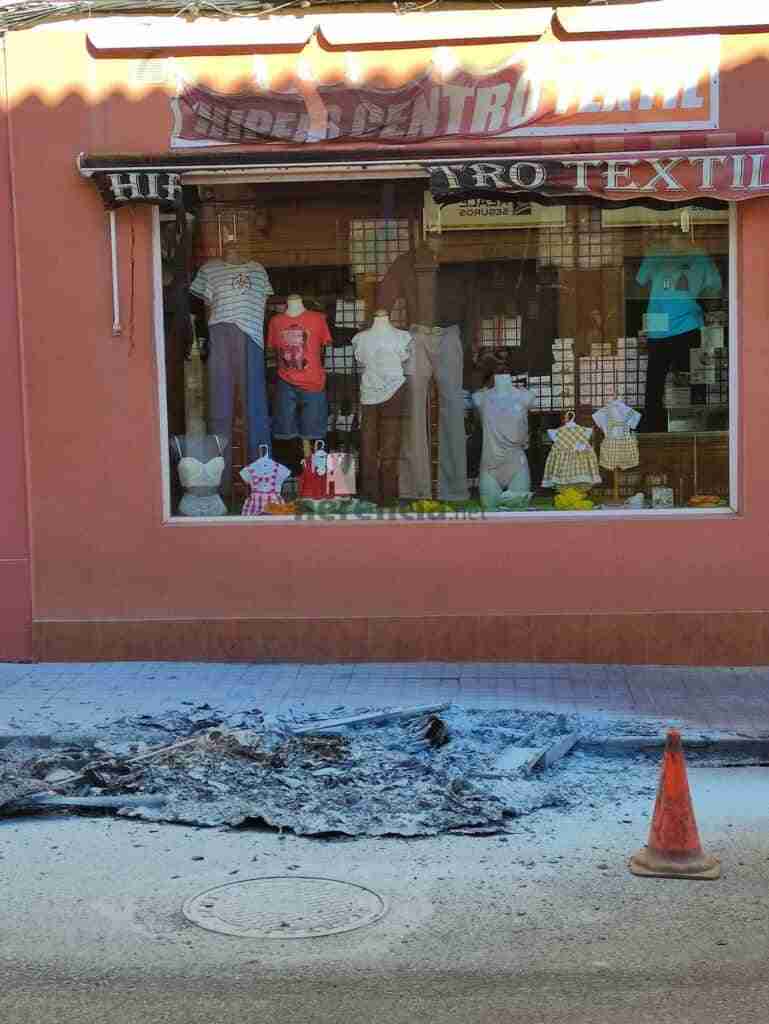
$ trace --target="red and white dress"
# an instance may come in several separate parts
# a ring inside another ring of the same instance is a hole
[[[245,516],[261,515],[267,505],[281,500],[280,493],[282,485],[290,475],[290,470],[286,467],[269,458],[261,458],[240,471],[241,478],[251,486],[251,492],[244,502],[241,514]]]

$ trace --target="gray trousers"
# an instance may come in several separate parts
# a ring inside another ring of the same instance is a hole
[[[220,491],[228,497],[232,490],[232,441],[234,410],[237,393],[248,424],[247,449],[247,462],[257,458],[259,444],[270,445],[270,428],[268,412],[263,349],[234,324],[220,323],[209,327],[210,343],[207,370],[208,379],[209,427],[210,432],[227,438],[228,444],[224,451],[225,467]]]
[[[459,328],[455,325],[443,328],[417,325],[411,328],[413,340],[412,354],[405,369],[408,380],[408,408],[402,435],[399,492],[401,498],[418,499],[431,497],[430,436],[428,418],[428,397],[431,380],[435,377],[439,396],[439,460],[438,499],[449,501],[462,501],[468,499],[467,466],[463,386],[463,351]]]

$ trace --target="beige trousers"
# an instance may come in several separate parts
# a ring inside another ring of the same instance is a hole
[[[430,455],[430,435],[428,417],[428,397],[431,380],[435,377],[439,396],[439,458],[438,499],[449,501],[462,501],[468,498],[466,443],[464,416],[463,375],[463,351],[459,328],[455,325],[443,328],[417,325],[411,328],[413,340],[412,354],[405,369],[408,381],[408,409],[403,425],[400,467],[399,492],[400,498],[419,499],[432,497]]]

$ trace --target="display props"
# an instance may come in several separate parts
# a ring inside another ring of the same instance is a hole
[[[352,340],[354,355],[362,370],[360,387],[361,415],[361,491],[364,498],[375,503],[390,504],[398,498],[399,459],[407,389],[404,365],[411,356],[412,338],[410,333],[393,327],[386,310],[377,310],[370,328],[356,334]]]
[[[312,453],[305,456],[301,463],[298,493],[300,498],[317,499],[322,499],[329,496],[329,486],[330,482],[328,460],[328,455],[323,441],[315,441]]]
[[[213,431],[231,440],[236,394],[240,394],[242,404],[247,414],[248,429],[247,450],[249,459],[255,458],[260,446],[270,443],[270,426],[265,379],[263,326],[266,302],[273,290],[265,269],[258,261],[240,262],[235,249],[225,250],[223,259],[210,260],[200,268],[190,287],[190,291],[206,303],[209,328],[209,357],[207,361],[209,418]],[[231,488],[231,459],[228,453],[223,486],[223,491],[229,495]]]
[[[251,490],[243,505],[241,514],[245,516],[254,516],[264,514],[267,506],[281,502],[281,488],[290,475],[290,470],[270,457],[267,445],[261,445],[259,451],[259,457],[252,463],[242,469],[240,473],[241,478],[248,484]]]
[[[597,459],[591,443],[592,429],[578,425],[575,420],[574,413],[570,412],[563,427],[548,432],[553,444],[546,461],[542,487],[566,487],[578,485],[588,488],[602,482]]]
[[[193,517],[224,516],[228,510],[219,493],[219,489],[225,467],[224,451],[227,446],[227,440],[217,435],[207,435],[203,432],[172,436],[172,454],[177,460],[177,471],[184,493],[178,507],[178,515]]]
[[[648,342],[648,360],[644,423],[646,431],[664,431],[667,427],[664,410],[664,389],[668,372],[688,373],[690,368],[690,349],[700,346],[704,315],[699,301],[702,294],[719,295],[722,290],[721,276],[712,258],[703,251],[695,248],[682,236],[648,252],[639,269],[636,280],[639,285],[649,289],[649,298],[644,321],[644,333]]]
[[[494,378],[494,387],[473,393],[473,404],[479,413],[483,428],[483,438],[480,467],[479,486],[482,507],[487,510],[494,510],[507,499],[530,495],[531,489],[530,471],[526,451],[529,441],[529,429],[528,416],[536,401],[536,395],[528,389],[513,387],[512,376],[498,373]]]
[[[276,314],[269,322],[267,344],[276,354],[278,366],[278,386],[274,411],[273,433],[276,439],[300,438],[309,441],[325,437],[328,423],[328,406],[326,392],[326,373],[322,356],[322,348],[332,341],[326,318],[321,312],[307,311],[299,295],[290,295],[285,313]]]

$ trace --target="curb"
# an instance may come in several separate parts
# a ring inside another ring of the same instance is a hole
[[[727,736],[709,740],[683,740],[683,750],[693,753],[705,753],[761,757],[769,761],[769,738],[734,736]],[[666,742],[664,738],[633,737],[623,737],[599,741],[579,740],[576,749],[600,756],[620,756],[633,753],[654,753],[664,750]]]

